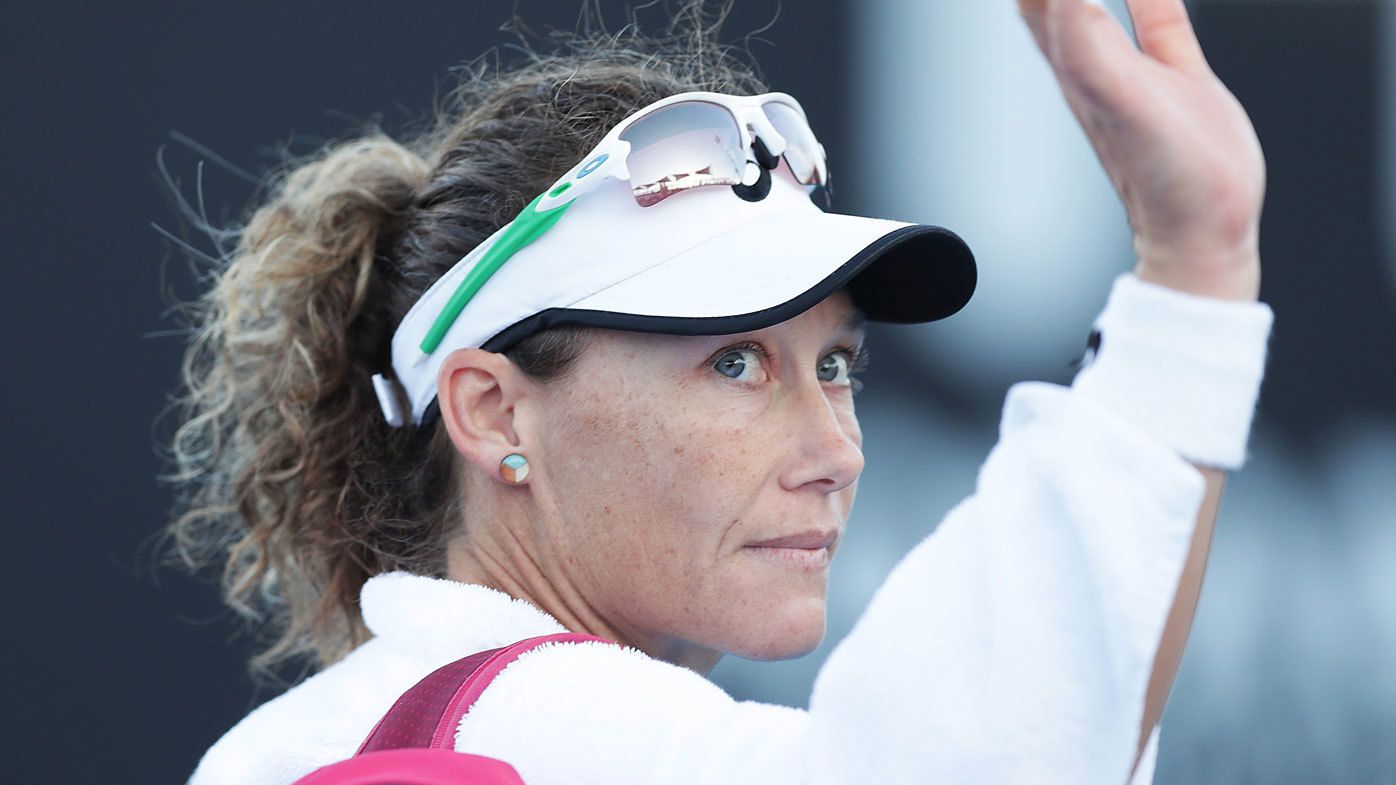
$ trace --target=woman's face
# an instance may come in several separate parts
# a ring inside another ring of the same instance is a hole
[[[707,672],[725,652],[760,661],[804,655],[819,645],[825,631],[828,566],[802,566],[785,552],[753,547],[756,542],[814,530],[836,535],[827,555],[837,551],[865,461],[847,370],[863,337],[858,313],[842,289],[806,312],[765,330],[726,336],[681,336],[604,331],[582,356],[565,383],[533,389],[534,403],[519,421],[521,446],[531,465],[528,483],[508,491],[529,493],[531,555],[546,578],[555,616],[600,621],[600,632],[661,658]]]

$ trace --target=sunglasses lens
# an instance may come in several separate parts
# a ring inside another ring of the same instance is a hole
[[[619,137],[632,145],[626,160],[636,200],[642,206],[650,206],[677,192],[703,186],[739,184],[746,160],[735,119],[727,109],[717,104],[700,101],[689,101],[664,107],[634,121]]]
[[[817,184],[821,183],[815,163],[820,155],[817,141],[803,116],[794,108],[785,103],[777,101],[768,101],[762,107],[768,119],[780,135],[785,138],[787,145],[784,156],[797,180],[804,184]]]

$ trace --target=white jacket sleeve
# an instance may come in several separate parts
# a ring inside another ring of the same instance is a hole
[[[847,637],[834,649],[816,678],[808,710],[734,699],[699,674],[629,649],[592,643],[553,645],[525,654],[501,673],[460,725],[456,749],[510,761],[530,785],[857,784],[1150,783],[1157,751],[1157,727],[1134,779],[1130,778],[1152,663],[1179,579],[1206,484],[1191,462],[1235,469],[1243,463],[1273,315],[1267,305],[1204,299],[1143,282],[1127,273],[1118,277],[1096,325],[1103,335],[1099,351],[1069,387],[1041,382],[1018,383],[1006,395],[998,441],[980,470],[974,491],[895,566]]]

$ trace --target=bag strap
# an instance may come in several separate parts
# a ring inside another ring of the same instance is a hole
[[[320,768],[295,781],[291,785],[525,785],[515,768],[503,761],[483,756],[449,751],[422,749],[397,749],[373,752],[355,756]]]
[[[508,665],[524,653],[544,644],[593,641],[617,644],[607,638],[571,632],[531,637],[506,646],[476,653],[447,664],[430,673],[402,695],[374,727],[355,754],[385,750],[419,748],[454,750],[454,736],[460,721],[495,677]]]

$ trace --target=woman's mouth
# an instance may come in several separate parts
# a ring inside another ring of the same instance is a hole
[[[828,546],[816,548],[806,548],[763,546],[747,546],[755,555],[774,564],[809,571],[822,571],[830,565],[830,555]]]

